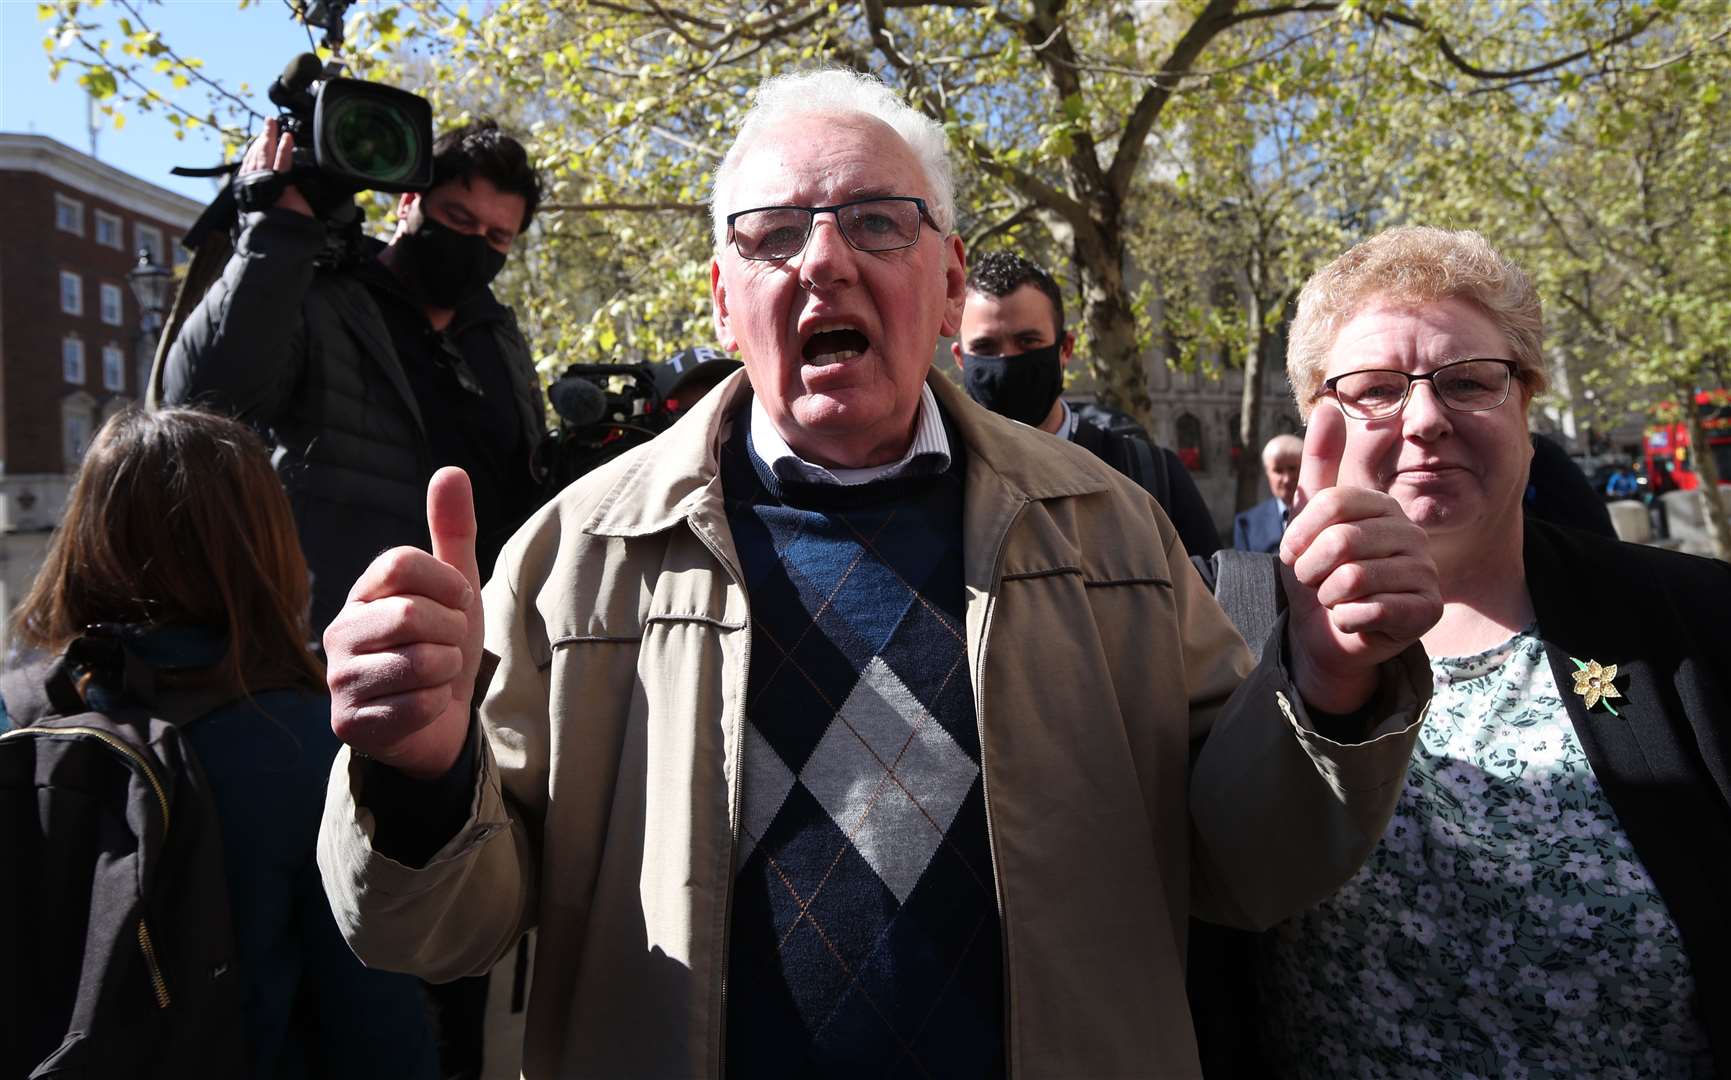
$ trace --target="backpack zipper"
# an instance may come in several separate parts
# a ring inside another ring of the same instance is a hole
[[[129,759],[144,776],[154,792],[164,820],[165,833],[169,825],[170,810],[165,790],[155,771],[145,758],[121,740],[109,733],[97,728],[81,726],[43,727],[20,727],[0,735],[0,739],[30,736],[50,736],[63,734],[84,735],[94,737],[116,752]]]
[[[147,967],[154,994],[159,1008],[168,1008],[171,1004],[169,992],[162,974],[145,920],[141,917],[137,923],[137,934],[139,945]]]
[[[0,739],[31,736],[79,735],[92,737],[129,760],[150,784],[164,819],[164,832],[168,830],[170,815],[169,802],[160,779],[147,759],[121,740],[101,729],[85,726],[33,727],[15,728],[0,735]],[[137,924],[137,937],[140,950],[146,965],[154,996],[159,1008],[169,1008],[170,997],[146,923],[141,917]]]

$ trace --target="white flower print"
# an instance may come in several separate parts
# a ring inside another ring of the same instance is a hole
[[[1584,902],[1575,904],[1564,904],[1559,910],[1558,932],[1563,935],[1576,937],[1591,941],[1592,933],[1604,920],[1588,911],[1587,906]]]
[[[1383,836],[1382,843],[1391,850],[1403,852],[1417,848],[1420,842],[1420,830],[1410,817],[1397,813],[1391,820]]]
[[[1404,1029],[1406,1047],[1413,1056],[1422,1060],[1433,1062],[1441,1062],[1442,1044],[1419,1024],[1407,1024]]]
[[[1602,857],[1595,851],[1574,850],[1569,853],[1563,870],[1584,882],[1590,883],[1602,879],[1605,873]]]
[[[1435,924],[1424,914],[1405,909],[1396,916],[1402,934],[1422,945],[1429,945],[1434,938]]]
[[[1560,1012],[1572,1015],[1586,1013],[1598,1000],[1598,981],[1586,972],[1563,972],[1552,976],[1550,980],[1550,988],[1545,995],[1546,1005]]]
[[[1273,1075],[1322,1080],[1353,1076],[1607,1077],[1632,1068],[1641,1076],[1699,1080],[1712,1074],[1699,1019],[1691,1009],[1692,980],[1676,927],[1595,779],[1564,706],[1543,644],[1531,631],[1474,658],[1432,658],[1435,692],[1388,831],[1346,890],[1275,934],[1261,981]]]
[[[1645,869],[1637,863],[1620,859],[1615,862],[1615,877],[1618,884],[1624,888],[1641,890],[1652,889],[1652,884],[1646,873]]]
[[[1606,824],[1596,815],[1584,810],[1569,810],[1562,815],[1561,824],[1567,835],[1578,838],[1603,835],[1606,830]]]

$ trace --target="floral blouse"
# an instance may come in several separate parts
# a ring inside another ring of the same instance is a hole
[[[1330,900],[1277,929],[1258,966],[1265,1039],[1277,1076],[1301,1077],[1690,1078],[1714,1075],[1706,1036],[1691,1007],[1693,981],[1676,926],[1601,790],[1573,730],[1535,627],[1471,658],[1433,658],[1434,697],[1394,817],[1378,847],[1354,879]]]

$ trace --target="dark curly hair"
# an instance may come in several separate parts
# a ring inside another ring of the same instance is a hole
[[[523,145],[500,128],[495,120],[484,118],[444,132],[433,145],[433,187],[453,181],[469,181],[475,175],[487,180],[502,192],[521,196],[526,203],[520,230],[526,230],[532,221],[543,195],[542,181]]]
[[[1054,279],[1047,271],[1019,255],[1010,252],[994,251],[981,256],[970,268],[966,283],[968,290],[996,298],[1005,297],[1025,285],[1032,285],[1048,297],[1054,309],[1056,341],[1063,341],[1065,333],[1064,305],[1060,291]]]

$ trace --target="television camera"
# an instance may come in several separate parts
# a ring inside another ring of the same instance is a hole
[[[267,97],[279,109],[281,128],[295,137],[292,167],[287,173],[262,170],[236,175],[205,211],[183,242],[196,252],[211,233],[230,233],[238,224],[240,213],[266,210],[275,204],[286,186],[295,185],[327,228],[327,240],[320,264],[337,265],[354,259],[360,248],[362,215],[352,196],[361,191],[402,192],[427,190],[433,179],[432,107],[424,98],[399,88],[344,76],[341,62],[322,63],[314,53],[304,53],[294,58],[271,84]],[[343,17],[353,0],[317,0],[308,7],[294,7],[306,25],[325,29],[324,45],[339,55],[343,44]],[[186,176],[220,176],[234,174],[239,166],[233,163],[206,169],[175,168],[174,174]]]
[[[535,472],[542,480],[544,498],[550,498],[569,483],[632,448],[649,441],[669,427],[678,416],[659,387],[654,368],[648,364],[579,364],[570,365],[548,388],[548,397],[559,419],[558,426],[544,436],[534,455]]]

